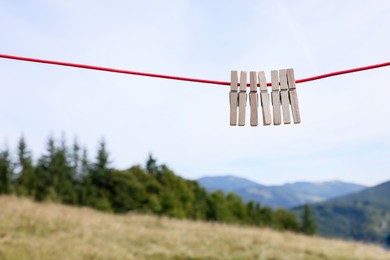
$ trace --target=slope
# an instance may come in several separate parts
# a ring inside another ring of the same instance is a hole
[[[2,196],[0,200],[0,259],[113,259],[390,259],[390,253],[377,246],[312,237],[307,237],[286,232],[280,233],[266,229],[232,226],[220,224],[187,221],[138,215],[115,215],[99,212],[89,209],[64,206],[48,203],[34,203],[29,200]]]
[[[319,234],[326,236],[344,238],[356,240],[378,242],[383,243],[386,235],[390,233],[390,181],[389,181],[357,193],[338,198],[325,202],[323,202],[312,205],[313,214],[317,224]],[[294,210],[297,214],[301,214],[302,208],[298,208]]]

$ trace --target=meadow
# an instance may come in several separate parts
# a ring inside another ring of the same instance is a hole
[[[287,232],[279,232],[264,228],[248,227],[197,221],[181,220],[146,215],[130,214],[117,215],[101,212],[86,208],[66,206],[48,202],[38,203],[25,198],[20,198],[13,196],[1,196],[0,201],[0,259],[151,259],[331,259],[390,259],[390,253],[379,246],[359,243],[313,237]]]

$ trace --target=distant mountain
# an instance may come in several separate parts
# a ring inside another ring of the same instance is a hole
[[[325,236],[364,241],[377,242],[383,243],[387,235],[390,234],[390,181],[384,183],[371,188],[366,189],[360,192],[323,202],[311,205],[318,228],[318,233]],[[293,210],[297,215],[302,215],[302,206]]]
[[[262,187],[262,185],[244,178],[237,177],[229,175],[225,175],[227,176],[204,177],[201,178],[197,180],[199,184],[200,184],[208,191],[222,190],[223,191],[227,193],[228,192],[232,192],[236,190],[248,188],[256,186],[257,187],[258,186]]]
[[[313,195],[318,196],[318,200],[321,200],[322,198],[329,199],[339,197],[348,194],[357,192],[367,188],[367,186],[352,183],[348,183],[339,181],[328,181],[326,182],[316,182],[312,183],[308,182],[298,182],[290,184],[290,183],[284,185],[281,187],[289,188],[296,192],[299,192],[303,198],[307,197],[306,198],[314,200]]]
[[[265,186],[249,180],[232,176],[220,176],[218,177],[205,177],[197,180],[199,183],[209,191],[220,190],[224,191],[226,193],[233,192],[241,196],[246,201],[252,200],[261,203],[259,204],[270,206],[274,208],[282,207],[283,208],[292,208],[303,204],[319,202],[360,191],[366,188],[366,186],[338,181],[333,181],[317,183],[303,182],[290,183],[278,186]]]

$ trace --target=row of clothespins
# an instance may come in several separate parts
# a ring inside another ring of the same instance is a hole
[[[292,69],[283,69],[278,71],[273,69],[271,72],[271,86],[272,84],[271,101],[267,88],[267,83],[264,71],[250,71],[250,90],[249,94],[250,114],[250,126],[258,126],[258,118],[259,96],[257,90],[258,84],[260,89],[260,103],[262,110],[263,125],[269,125],[273,123],[275,125],[281,125],[283,115],[283,124],[291,124],[290,106],[294,123],[295,125],[301,122],[295,81],[294,70]],[[238,85],[238,75],[237,71],[231,71],[230,111],[230,126],[237,126],[237,107],[238,109],[238,126],[245,126],[246,116],[247,90],[247,71],[241,71],[240,76],[240,84]],[[271,105],[272,107],[272,116],[271,116]],[[238,90],[238,86],[240,86],[239,91]]]

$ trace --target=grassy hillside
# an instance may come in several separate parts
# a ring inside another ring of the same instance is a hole
[[[26,199],[2,196],[0,200],[0,259],[143,259],[390,259],[390,253],[376,246],[310,237],[288,233],[280,233],[266,229],[232,226],[221,224],[206,223],[136,215],[114,215],[83,208],[70,207],[47,203],[36,203]]]
[[[383,243],[386,235],[390,233],[390,181],[384,183],[357,193],[328,201],[311,205],[318,228],[318,232],[322,235],[332,237],[336,237],[364,241],[369,241]],[[294,210],[301,215],[302,207]]]

